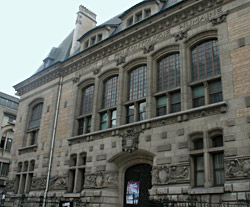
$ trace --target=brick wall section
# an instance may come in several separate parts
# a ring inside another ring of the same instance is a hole
[[[250,13],[246,14],[237,18],[236,19],[229,22],[228,25],[229,37],[229,41],[233,41],[239,39],[248,35],[249,35],[250,27]]]
[[[231,58],[233,66],[233,76],[234,92],[235,98],[237,98],[250,95],[250,45],[231,51]]]

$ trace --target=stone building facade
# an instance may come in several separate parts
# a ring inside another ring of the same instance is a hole
[[[181,200],[195,199],[211,202],[234,201],[250,199],[250,35],[250,0],[145,0],[99,26],[95,26],[95,14],[81,6],[77,15],[76,28],[63,42],[58,48],[53,48],[44,63],[34,75],[14,87],[21,97],[18,111],[12,162],[7,189],[12,196],[23,194],[31,196],[62,197],[69,201],[77,198],[88,206],[112,207],[125,206],[130,202],[137,202],[137,190],[141,200],[165,198]]]
[[[4,93],[0,92],[0,127],[1,125],[0,132],[1,141],[0,144],[0,193],[2,193],[3,192],[6,185],[9,168],[11,161],[11,149],[13,140],[14,130],[15,125],[18,106],[19,99],[17,98]]]

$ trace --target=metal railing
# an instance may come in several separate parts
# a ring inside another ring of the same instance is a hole
[[[239,201],[231,202],[227,202],[223,201],[218,203],[211,203],[203,201],[189,200],[183,201],[164,199],[161,199],[157,200],[152,200],[148,201],[148,205],[145,206],[148,207],[250,207],[250,200]],[[6,198],[0,200],[0,207],[42,207],[43,205],[43,196],[37,197],[27,197],[24,195],[18,197],[14,196],[6,196]],[[46,207],[88,207],[88,204],[82,201],[81,202],[81,198],[76,198],[68,200],[65,199],[67,198],[61,197],[48,197],[46,200]],[[138,207],[141,207],[140,204],[141,203],[140,198],[138,202]]]

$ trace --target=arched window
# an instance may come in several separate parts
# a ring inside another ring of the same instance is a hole
[[[180,58],[179,53],[175,53],[177,54],[172,54],[165,57],[159,60],[157,66],[158,67],[157,72],[157,83],[158,91],[163,91],[174,88],[180,86]]]
[[[92,112],[93,99],[94,91],[94,85],[91,85],[87,87],[83,89],[82,88],[81,103],[81,110],[80,115],[82,115],[87,114]]]
[[[208,40],[196,45],[191,49],[192,69],[191,71],[192,81],[194,84],[192,88],[193,102],[193,107],[197,107],[222,101],[222,89],[220,75],[221,72],[220,67],[220,62],[218,46],[218,40]]]
[[[94,93],[94,85],[92,84],[83,88],[81,91],[80,115],[78,119],[78,133],[76,134],[80,135],[86,133],[90,133],[91,131],[91,123],[93,103]]]
[[[156,98],[156,115],[158,116],[165,115],[168,113],[172,113],[177,112],[181,110],[181,103],[180,82],[180,57],[179,53],[173,53],[159,59],[157,62],[157,90],[158,94]]]
[[[100,129],[103,130],[109,128],[116,127],[117,123],[116,124],[117,115],[116,104],[117,106],[118,88],[118,81],[119,79],[117,75],[107,79],[103,82],[103,95],[102,106],[105,111],[102,110],[101,114],[100,115]]]
[[[113,106],[115,106],[117,104],[118,86],[118,76],[113,76],[113,77],[108,79],[104,82],[103,95],[103,105],[102,103],[103,108],[107,108]]]
[[[37,102],[37,101],[31,105],[30,108],[31,108],[28,125],[27,132],[27,136],[26,145],[35,145],[37,142],[38,134],[40,126],[42,115],[43,106],[43,102]]]
[[[192,50],[192,81],[200,80],[220,74],[220,64],[218,46],[218,41],[216,40],[210,40],[201,43],[195,46]]]
[[[140,66],[134,69],[129,72],[129,94],[128,98],[129,100],[133,100],[144,97],[146,96],[147,78],[147,68],[144,64],[143,66]]]
[[[29,129],[33,128],[38,127],[40,126],[40,122],[42,115],[42,113],[43,103],[39,103],[33,107],[30,120],[29,123]]]
[[[143,65],[136,67],[130,71],[129,70],[128,77],[129,75],[128,86],[128,100],[130,101],[134,101],[133,103],[129,103],[126,108],[127,108],[126,123],[131,123],[135,121],[139,121],[147,119],[146,118],[146,101],[147,100],[143,99],[146,95],[147,81],[147,67],[146,65]]]

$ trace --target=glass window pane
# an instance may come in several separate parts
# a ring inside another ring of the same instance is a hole
[[[203,42],[201,44],[197,45],[193,48],[191,52],[192,54],[192,81],[199,80],[209,77],[219,74],[220,74],[220,65],[218,47],[218,41],[216,40],[211,40]]]
[[[165,106],[167,104],[167,100],[166,96],[162,96],[162,97],[157,98],[157,104],[158,108],[160,106]]]
[[[9,164],[7,163],[2,163],[1,175],[4,176],[8,176]]]
[[[116,105],[117,100],[118,88],[118,76],[115,76],[109,79],[104,82],[103,99],[103,105],[102,103],[103,108],[110,107]]]
[[[204,149],[203,148],[203,139],[201,138],[199,139],[198,139],[193,142],[194,144],[194,150]]]
[[[12,140],[11,138],[7,138],[6,146],[6,150],[9,151],[11,150]]]
[[[147,67],[145,66],[141,66],[133,70],[129,73],[129,92],[128,97],[129,95],[129,100],[132,100],[140,98],[145,96],[146,94],[146,89],[147,81],[146,83],[147,77],[146,78],[147,71]]]
[[[169,89],[174,88],[180,85],[180,67],[179,54],[177,53],[178,54],[173,54],[163,58],[162,59],[158,61],[158,74],[157,79],[158,87],[158,91],[168,90]]]
[[[194,98],[204,96],[204,87],[202,84],[201,86],[197,86],[193,88],[193,96]]]

